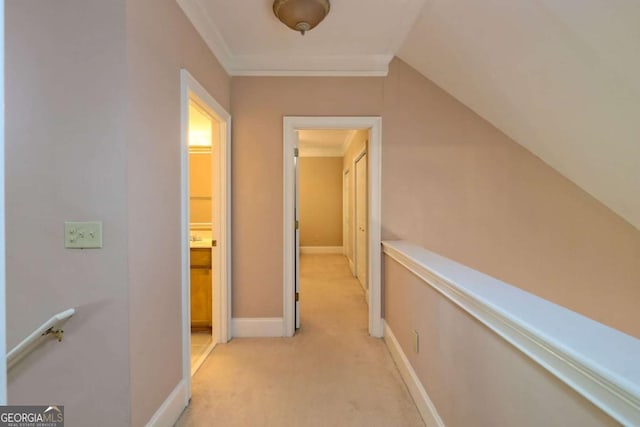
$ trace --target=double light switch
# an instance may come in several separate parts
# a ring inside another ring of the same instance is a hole
[[[64,222],[64,232],[65,248],[83,249],[88,248],[103,248],[102,235],[102,221],[94,221],[92,222]]]

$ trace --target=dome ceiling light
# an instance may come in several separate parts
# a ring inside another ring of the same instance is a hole
[[[287,26],[292,29],[299,32],[303,35],[308,31],[317,26],[326,16],[330,10],[330,5],[329,0],[275,0],[273,4],[273,10],[276,17]]]

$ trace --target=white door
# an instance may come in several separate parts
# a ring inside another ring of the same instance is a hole
[[[355,276],[355,272],[353,262],[353,251],[352,244],[353,240],[352,223],[352,215],[351,190],[350,192],[352,175],[349,170],[346,170],[343,175],[343,238],[344,252],[348,260],[352,274]]]
[[[355,162],[355,191],[356,207],[355,211],[356,227],[356,234],[355,238],[356,244],[355,256],[356,260],[356,273],[359,280],[364,289],[368,291],[367,269],[368,271],[368,253],[367,249],[368,243],[367,204],[367,154],[365,153]]]
[[[296,130],[295,135],[294,148],[295,152],[294,159],[294,180],[295,192],[294,215],[295,240],[294,269],[294,279],[295,285],[294,289],[295,309],[295,329],[300,329],[300,303],[299,299],[300,291],[300,244],[299,213],[299,164],[298,159],[299,134]]]

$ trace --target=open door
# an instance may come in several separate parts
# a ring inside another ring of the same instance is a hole
[[[367,153],[365,152],[355,161],[355,191],[356,207],[355,219],[356,223],[355,238],[356,250],[355,248],[356,270],[356,274],[363,288],[368,295],[368,224],[367,220],[368,216],[367,208],[368,202],[367,191],[368,185],[367,160],[368,162]]]
[[[299,216],[300,212],[299,205],[299,138],[299,133],[296,129],[295,133],[294,148],[294,182],[295,190],[294,199],[295,197],[294,208],[295,245],[294,256],[294,280],[295,284],[294,288],[295,296],[295,302],[294,307],[295,313],[294,317],[296,330],[300,328],[300,262],[300,237]]]

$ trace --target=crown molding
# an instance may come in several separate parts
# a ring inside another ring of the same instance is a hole
[[[199,0],[176,0],[179,5],[196,30],[200,35],[226,72],[230,75],[233,75],[233,56],[230,49],[211,18],[204,7],[203,8]]]
[[[288,55],[284,56],[278,55],[234,55],[234,67],[231,75],[238,76],[351,76],[382,77],[388,75],[388,66],[393,57],[392,53],[387,55],[360,55],[344,56],[312,55],[294,56]]]
[[[385,77],[388,73],[388,66],[395,54],[334,56],[328,55],[308,55],[304,56],[280,55],[234,55],[213,21],[199,0],[176,0],[183,11],[229,76],[307,76],[311,77],[328,76],[359,77]],[[392,45],[401,43],[405,35],[398,40],[392,41]]]

